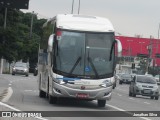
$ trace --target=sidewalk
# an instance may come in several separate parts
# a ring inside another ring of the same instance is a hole
[[[0,86],[0,103],[5,96],[7,94],[8,88],[1,85]],[[0,81],[3,82],[2,80],[5,80],[4,76],[2,75],[4,74],[0,74]]]
[[[8,90],[6,89],[8,88],[0,87],[0,102],[1,102],[3,98],[4,98],[7,93]]]

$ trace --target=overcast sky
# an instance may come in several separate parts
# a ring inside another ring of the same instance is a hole
[[[160,0],[81,0],[80,14],[92,15],[104,17],[108,18],[113,24],[114,27],[116,32],[123,34],[121,35],[130,36],[135,36],[135,34],[141,35],[146,38],[149,38],[151,34],[154,38],[158,38],[158,32],[160,20]],[[29,5],[29,10],[26,11],[30,12],[33,11],[38,14],[38,16],[46,18],[50,18],[60,13],[69,14],[71,13],[72,5],[72,0],[30,0]],[[77,14],[78,12],[78,4],[79,0],[74,0],[74,13]]]

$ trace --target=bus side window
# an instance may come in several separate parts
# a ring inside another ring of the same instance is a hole
[[[39,60],[39,64],[44,65],[48,65],[48,54],[44,52],[43,53],[39,53],[39,59],[38,57]]]

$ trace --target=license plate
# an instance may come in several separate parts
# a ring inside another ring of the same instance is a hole
[[[151,93],[151,90],[144,90],[144,93]]]
[[[82,98],[82,99],[90,97],[89,96],[88,94],[80,93],[79,93],[75,96],[78,98]]]

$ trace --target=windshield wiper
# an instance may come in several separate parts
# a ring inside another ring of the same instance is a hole
[[[113,41],[111,48],[109,60],[110,62],[112,59],[112,54],[114,46],[116,42],[117,41]]]
[[[95,72],[96,77],[99,78],[98,72],[97,71],[93,63],[91,58],[89,56],[88,58],[89,63],[90,61],[91,67],[92,67],[94,72]]]
[[[69,74],[73,74],[72,73],[80,61],[81,59],[81,57],[79,56],[74,65],[70,71]]]

